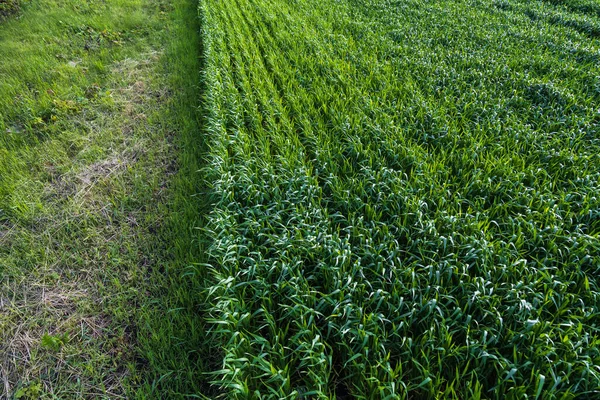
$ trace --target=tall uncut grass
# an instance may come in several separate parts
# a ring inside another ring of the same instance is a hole
[[[207,227],[212,241],[210,275],[206,292],[211,328],[207,344],[217,351],[213,382],[229,398],[323,398],[566,399],[600,397],[600,60],[600,7],[592,0],[543,1],[413,0],[201,0],[210,159],[207,172],[215,202]]]

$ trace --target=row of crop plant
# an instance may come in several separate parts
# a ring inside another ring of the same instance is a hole
[[[232,398],[567,398],[600,396],[600,143],[598,135],[600,89],[600,45],[592,28],[583,31],[584,21],[596,27],[593,1],[575,0],[555,4],[548,2],[455,0],[202,0],[200,7],[204,44],[207,121],[211,155],[206,171],[214,203],[207,230],[212,240],[210,276],[204,293],[211,330],[206,345],[218,350],[213,382]],[[582,24],[559,24],[557,15]]]

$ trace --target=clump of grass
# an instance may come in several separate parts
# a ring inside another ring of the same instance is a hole
[[[220,349],[220,363],[214,366],[213,383],[229,398],[354,398],[543,399],[600,396],[600,291],[599,156],[597,94],[599,64],[590,62],[600,47],[593,35],[581,34],[580,25],[557,23],[557,18],[540,18],[534,24],[523,8],[533,8],[541,15],[553,5],[527,1],[498,5],[471,1],[303,0],[238,0],[230,2],[203,0],[200,7],[206,63],[205,78],[210,155],[206,173],[212,186],[214,207],[208,222],[210,274],[203,296],[212,327],[207,346]],[[587,19],[562,8],[549,14],[577,22]]]

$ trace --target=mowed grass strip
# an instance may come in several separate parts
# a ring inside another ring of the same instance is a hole
[[[100,2],[37,0],[24,2],[18,18],[9,18],[0,22],[0,399],[59,399],[178,398],[200,392],[202,358],[197,345],[205,338],[197,314],[198,286],[187,274],[185,281],[179,279],[192,259],[197,260],[203,254],[196,235],[202,196],[195,196],[201,176],[196,173],[202,149],[197,111],[200,79],[197,5],[194,1],[110,0]]]
[[[205,171],[212,186],[214,205],[207,228],[211,239],[209,284],[203,295],[212,326],[208,346],[220,349],[222,362],[214,365],[213,382],[228,398],[436,398],[548,399],[591,398],[600,395],[600,246],[599,65],[600,43],[593,32],[598,21],[592,3],[575,0],[563,3],[506,1],[268,0],[202,1],[200,7],[206,63],[205,73],[210,159]]]

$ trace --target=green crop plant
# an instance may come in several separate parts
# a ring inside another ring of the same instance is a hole
[[[204,294],[211,329],[206,345],[218,351],[211,380],[228,398],[535,399],[595,398],[600,395],[600,143],[600,76],[599,7],[593,0],[542,1],[418,0],[202,0],[200,6],[205,66],[205,103],[210,149],[206,172],[214,205],[208,221],[210,272]]]

